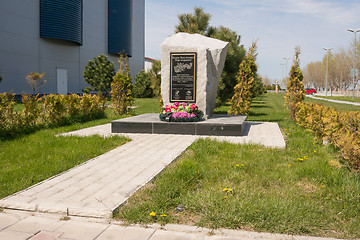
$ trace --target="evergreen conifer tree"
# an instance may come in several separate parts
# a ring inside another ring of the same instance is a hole
[[[244,59],[239,66],[239,70],[237,78],[237,83],[234,88],[234,94],[230,101],[231,105],[231,109],[227,112],[230,114],[239,115],[246,115],[249,113],[252,96],[252,89],[255,79],[257,75],[257,66],[255,62],[257,54],[257,43],[253,42],[246,55]]]
[[[111,87],[111,83],[115,74],[115,69],[113,63],[107,59],[106,55],[101,54],[88,62],[83,73],[84,81],[92,86],[90,86],[84,89],[83,88],[83,92],[88,93],[91,91],[95,91],[106,96],[108,95]]]
[[[295,117],[296,109],[300,103],[304,100],[305,96],[305,91],[304,86],[302,82],[303,78],[303,74],[300,68],[300,61],[299,57],[300,53],[300,47],[296,47],[295,50],[293,65],[292,66],[289,75],[290,75],[287,84],[287,91],[284,98],[285,98],[285,104],[290,114],[292,120],[295,120]]]

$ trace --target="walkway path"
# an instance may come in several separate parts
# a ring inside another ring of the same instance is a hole
[[[121,222],[115,221],[110,222],[106,220],[102,219],[72,217],[68,218],[52,214],[44,214],[38,213],[34,214],[29,212],[5,210],[4,212],[0,212],[0,239],[9,240],[331,240],[331,239],[303,236],[296,236],[279,234],[259,233],[247,231],[222,229],[214,230],[192,226],[169,224],[162,226],[155,224],[144,226],[134,225],[136,226],[123,226]]]
[[[360,103],[356,102],[352,102],[339,100],[329,99],[316,97],[316,96],[309,95],[305,95],[308,97],[314,99],[327,101],[336,103],[347,104],[351,105],[360,106]]]
[[[191,145],[199,136],[183,135],[132,134],[126,134],[132,141],[89,161],[22,191],[0,200],[0,207],[38,212],[60,213],[74,216],[103,217],[110,218],[114,210],[121,205],[136,191],[150,181],[169,164]],[[285,143],[277,123],[248,123],[246,130],[246,136],[240,137],[212,137],[236,143],[256,143],[271,147],[285,148]],[[75,135],[84,136],[95,134],[106,136],[115,135],[110,132],[110,123],[65,134],[63,136]]]
[[[103,240],[107,239],[142,240],[259,240],[325,240],[325,238],[306,237],[221,229],[213,230],[191,226],[169,224],[165,226],[154,224],[146,226],[133,226],[125,227],[121,223],[110,218],[113,210],[122,204],[128,197],[158,174],[161,170],[183,152],[198,136],[170,135],[126,134],[132,141],[59,175],[38,184],[4,199],[0,200],[0,207],[6,207],[2,212],[0,208],[0,239],[23,240]],[[285,143],[279,128],[276,123],[248,123],[244,137],[222,137],[217,139],[238,143],[257,143],[270,147],[285,148]],[[62,135],[79,135],[83,136],[95,134],[106,136],[112,135],[109,130],[111,125],[107,124],[64,134]],[[101,218],[87,218],[89,217],[103,217]]]

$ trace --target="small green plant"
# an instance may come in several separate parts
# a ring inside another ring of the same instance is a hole
[[[231,106],[231,110],[228,111],[229,114],[233,114],[237,115],[244,114],[244,115],[248,114],[250,110],[250,106],[252,98],[252,94],[251,90],[253,86],[255,79],[257,75],[257,66],[255,62],[257,54],[257,46],[256,42],[253,42],[243,61],[239,67],[239,72],[237,78],[238,82],[234,89],[234,96],[230,99]]]
[[[305,96],[305,91],[304,86],[302,82],[303,78],[303,76],[302,72],[300,68],[300,62],[299,58],[300,52],[300,48],[296,46],[295,51],[295,55],[293,64],[291,68],[290,73],[289,79],[287,83],[287,91],[285,95],[285,104],[290,114],[291,118],[291,119],[295,120],[295,118],[296,110],[299,104],[304,100]]]
[[[26,75],[26,79],[28,84],[31,86],[32,90],[32,94],[34,95],[38,89],[42,87],[42,86],[46,84],[49,79],[45,79],[45,72],[42,73],[42,74],[35,72],[31,72],[30,74]]]
[[[161,93],[161,62],[159,61],[153,61],[153,63],[151,68],[147,73],[150,79],[151,83],[150,87],[151,87],[153,94],[153,96],[158,97],[160,97]]]
[[[90,86],[84,89],[83,88],[83,92],[88,93],[95,90],[98,94],[102,94],[108,96],[111,87],[111,83],[115,74],[114,64],[110,61],[107,58],[103,53],[88,62],[83,73],[84,81],[92,86]]]
[[[151,87],[151,81],[149,75],[143,70],[142,69],[135,77],[135,84],[134,82],[133,89],[134,97],[139,98],[149,98],[153,97],[153,91]]]
[[[114,113],[121,115],[128,113],[131,109],[133,99],[132,96],[132,80],[129,73],[128,60],[126,55],[120,55],[119,60],[120,67],[118,71],[115,75],[111,84],[111,101],[114,108]]]

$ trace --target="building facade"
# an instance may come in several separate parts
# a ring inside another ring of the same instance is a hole
[[[31,87],[26,83],[25,76],[32,72],[46,72],[46,77],[50,80],[36,93],[57,93],[61,94],[78,93],[87,86],[82,76],[85,67],[88,61],[101,54],[107,55],[109,60],[113,62],[117,68],[118,53],[123,53],[129,55],[129,62],[130,72],[133,77],[140,71],[144,69],[145,39],[145,0],[0,0],[0,75],[3,79],[0,85],[0,92],[13,92],[19,94],[23,92],[31,93]]]

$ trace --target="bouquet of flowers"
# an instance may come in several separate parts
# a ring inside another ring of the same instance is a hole
[[[187,104],[183,102],[183,103],[176,102],[172,105],[165,105],[162,110],[159,117],[161,121],[176,122],[196,122],[202,120],[204,113],[198,109],[198,108],[194,103],[187,105]]]

